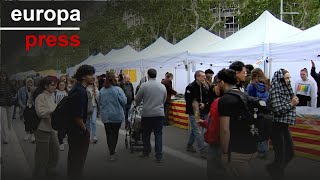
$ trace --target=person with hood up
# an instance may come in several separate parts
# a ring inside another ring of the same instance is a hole
[[[293,89],[290,82],[290,73],[284,69],[280,69],[274,73],[271,84],[269,99],[271,104],[273,117],[272,131],[271,138],[275,156],[272,163],[267,165],[267,170],[274,179],[284,179],[284,170],[288,164],[294,157],[294,151],[292,137],[289,130],[289,125],[295,125],[296,119],[296,107],[299,103],[299,98],[294,95]]]

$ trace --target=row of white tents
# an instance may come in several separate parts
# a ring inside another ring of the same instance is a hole
[[[223,67],[228,67],[232,61],[240,60],[248,64],[258,64],[265,72],[271,78],[274,71],[280,68],[285,68],[290,71],[294,81],[299,77],[299,70],[305,67],[310,70],[311,66],[310,60],[318,60],[320,53],[320,25],[315,26],[307,30],[303,31],[277,19],[270,12],[266,11],[262,15],[253,22],[227,38],[223,39],[204,29],[200,28],[189,36],[174,45],[171,44],[161,37],[156,40],[153,44],[138,52],[128,45],[121,49],[113,49],[108,54],[104,55],[100,53],[98,55],[89,57],[78,65],[67,70],[67,74],[73,74],[77,67],[83,64],[88,64],[94,66],[98,74],[104,73],[109,69],[145,69],[150,68],[165,69],[163,73],[166,71],[174,72],[175,78],[180,80],[175,82],[175,86],[178,92],[183,92],[186,85],[190,81],[191,69],[200,69],[204,70],[210,68],[216,72]]]

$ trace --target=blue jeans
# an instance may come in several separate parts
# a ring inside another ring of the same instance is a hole
[[[263,154],[267,152],[268,150],[268,140],[264,140],[266,141],[259,142],[258,145],[258,153],[263,153]]]
[[[90,133],[91,133],[91,137],[95,137],[96,135],[96,126],[97,110],[97,106],[93,106],[93,112],[92,114],[88,114],[88,117],[86,123],[86,128],[89,129]]]
[[[191,128],[191,132],[188,143],[188,146],[192,146],[196,140],[197,144],[197,145],[200,151],[200,153],[205,153],[206,147],[204,140],[202,128],[201,130],[200,127],[196,121],[195,116],[191,114],[189,114],[189,119]],[[207,115],[208,114],[202,114],[200,118],[202,119],[206,119]]]
[[[16,110],[17,106],[15,104],[14,107],[13,112],[12,119],[16,119]]]
[[[208,179],[222,179],[224,178],[225,170],[222,160],[221,161],[222,151],[221,146],[216,144],[210,144],[208,145],[207,164],[207,173]]]
[[[143,130],[142,138],[143,144],[143,153],[144,155],[148,155],[151,151],[151,147],[150,138],[152,130],[154,132],[155,140],[155,155],[157,159],[161,159],[162,157],[162,135],[163,123],[164,117],[160,116],[158,117],[143,117],[141,122]]]

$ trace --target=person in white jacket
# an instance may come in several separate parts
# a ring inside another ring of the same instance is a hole
[[[98,108],[99,96],[99,92],[98,88],[94,83],[93,85],[89,85],[87,88],[87,90],[91,95],[92,99],[92,103],[93,107],[92,115],[93,116],[89,117],[90,129],[91,135],[90,135],[92,143],[97,143],[98,141],[96,134],[96,121]]]
[[[301,79],[295,82],[295,93],[296,95],[299,99],[299,104],[296,106],[302,106],[317,107],[317,86],[314,80],[308,78],[308,73],[306,68],[305,68],[300,71],[300,75]]]

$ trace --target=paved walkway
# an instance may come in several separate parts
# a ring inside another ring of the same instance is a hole
[[[185,151],[186,144],[188,139],[188,131],[171,126],[165,127],[163,132],[164,154],[164,162],[159,164],[154,161],[154,157],[147,159],[142,159],[138,156],[140,148],[136,148],[133,154],[125,147],[125,131],[121,129],[117,149],[120,158],[115,162],[108,161],[108,153],[104,129],[102,123],[98,121],[97,129],[97,133],[99,141],[97,144],[90,144],[84,175],[85,179],[104,179],[108,178],[115,179],[133,178],[150,179],[189,179],[206,180],[206,161],[200,158],[199,153],[191,154]],[[2,174],[2,179],[30,179],[31,175],[31,171],[34,165],[34,159],[35,145],[23,140],[25,135],[23,122],[19,120],[13,120],[13,129],[9,144],[2,146],[3,165]],[[296,157],[288,167],[286,171],[286,179],[301,179],[303,175],[309,179],[320,179],[320,162]],[[265,171],[264,166],[272,160],[272,151],[266,160],[261,160],[257,159],[252,162],[254,168],[253,172],[260,180],[265,179],[270,179],[270,177]],[[61,179],[65,178],[66,170],[68,146],[65,151],[61,151],[58,170],[62,174],[56,178]]]

